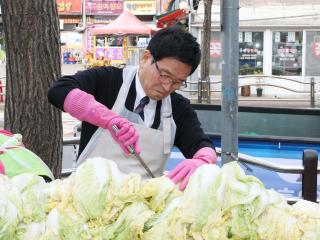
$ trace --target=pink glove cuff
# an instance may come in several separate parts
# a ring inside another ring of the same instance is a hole
[[[205,162],[205,163],[212,164],[216,163],[217,159],[216,152],[211,148],[209,147],[205,147],[200,149],[194,154],[193,159],[199,159]]]
[[[79,89],[72,89],[67,96],[64,102],[64,110],[74,117],[82,121],[86,121],[94,125],[101,127],[106,128],[106,123],[110,120],[116,116],[116,115],[105,106],[95,100],[94,96],[83,91]]]
[[[80,120],[83,120],[88,111],[85,110],[89,107],[87,107],[87,103],[89,103],[93,101],[90,99],[94,97],[82,91],[79,89],[72,89],[68,94],[65,99],[64,104],[64,111],[67,112],[73,116]]]
[[[118,142],[125,153],[129,154],[128,147],[131,143],[134,147],[136,153],[141,153],[137,143],[138,141],[138,135],[135,129],[131,123],[127,119],[123,118],[110,110],[105,106],[95,100],[94,96],[83,91],[79,89],[72,89],[67,96],[64,102],[64,110],[74,117],[78,119],[109,130],[113,138]],[[112,128],[113,125],[117,126],[119,130],[117,133]]]

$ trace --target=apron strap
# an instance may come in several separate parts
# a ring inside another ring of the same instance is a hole
[[[162,116],[163,128],[164,146],[163,144],[165,154],[169,154],[171,151],[171,125],[173,121],[172,116],[171,98],[169,94],[165,99],[162,100]]]
[[[134,77],[137,73],[138,67],[136,66],[128,66],[123,69],[123,83],[118,94],[118,96],[112,108],[112,111],[118,114],[120,113],[125,103],[128,93],[130,86],[134,78]]]

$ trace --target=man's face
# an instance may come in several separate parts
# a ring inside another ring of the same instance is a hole
[[[161,100],[166,97],[171,93],[179,88],[187,78],[191,71],[191,66],[173,58],[164,58],[160,60],[155,62],[149,50],[144,51],[144,52],[140,62],[139,76],[141,84],[147,96],[154,100]]]

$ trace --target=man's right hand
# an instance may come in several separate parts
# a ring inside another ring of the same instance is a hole
[[[113,137],[118,143],[126,154],[130,153],[128,149],[129,146],[132,145],[134,149],[135,153],[140,154],[140,150],[138,144],[138,139],[139,137],[137,132],[132,123],[130,122],[126,119],[119,116],[115,117],[109,121],[107,125],[107,129],[109,130]],[[116,131],[114,131],[113,126],[118,126],[116,127],[120,130]]]
[[[129,154],[128,146],[132,145],[136,153],[139,154],[140,150],[138,146],[138,134],[136,130],[131,122],[108,109],[107,107],[100,103],[95,100],[94,96],[83,91],[79,89],[72,89],[67,96],[64,102],[64,110],[74,117],[78,119],[109,130],[111,134],[115,140],[120,146],[126,154]],[[116,132],[112,127],[115,125],[120,130]]]

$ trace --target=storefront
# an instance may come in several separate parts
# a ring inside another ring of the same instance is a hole
[[[248,6],[242,5],[239,12],[239,76],[239,85],[243,85],[247,83],[255,83],[257,89],[259,84],[264,85],[274,85],[278,87],[268,86],[264,86],[264,95],[276,97],[300,97],[304,95],[295,92],[308,92],[310,88],[309,82],[312,76],[316,81],[320,81],[320,15],[318,14],[320,10],[320,3],[311,3],[307,6],[294,5],[289,8],[284,8],[280,5],[270,6]],[[210,73],[212,82],[221,82],[222,54],[220,24],[220,12],[216,10],[221,8],[215,4],[215,10],[212,15],[212,28],[210,50]],[[203,6],[199,6],[198,12],[191,16],[191,33],[197,37],[201,44],[203,12]],[[191,78],[192,81],[197,81],[200,77],[199,69]],[[220,91],[221,83],[212,85],[211,89]],[[297,82],[289,82],[282,78],[289,78]],[[316,90],[320,91],[320,86],[316,86]],[[286,90],[285,88],[291,89],[295,91]],[[272,12],[272,16],[266,14]]]
[[[61,50],[62,62],[65,64],[69,64],[82,63],[82,60],[84,56],[83,51],[83,34],[77,32],[71,31],[63,31],[60,33],[61,45]]]
[[[124,11],[121,15],[105,27],[96,28],[90,30],[93,36],[93,60],[98,62],[99,65],[123,65],[121,64],[133,65],[137,64],[140,56],[141,51],[143,51],[147,45],[153,31],[151,27],[142,22],[130,12]]]
[[[83,58],[83,33],[76,32],[76,28],[82,23],[82,0],[56,0],[57,4],[58,11],[59,17],[60,29],[61,51],[62,63],[66,64],[70,64],[81,63]]]
[[[95,55],[93,59],[100,60],[104,59],[106,65],[122,65],[120,64],[134,65],[138,64],[138,62],[140,55],[140,51],[143,51],[146,47],[149,41],[150,37],[141,35],[119,35],[121,36],[113,35],[99,35],[94,38],[95,45],[94,50]]]
[[[85,9],[87,17],[91,21],[87,24],[86,39],[84,48],[87,56],[90,56],[93,60],[94,56],[94,52],[98,47],[98,49],[103,47],[107,41],[107,39],[98,38],[98,43],[94,44],[96,40],[94,35],[95,34],[91,33],[97,29],[103,28],[116,19],[123,11],[123,0],[87,0],[85,3]],[[101,50],[98,50],[98,53],[101,54]],[[98,55],[96,53],[95,57]]]
[[[95,39],[94,54],[94,59],[96,59],[100,60],[104,59],[107,61],[106,64],[111,65],[111,62],[116,65],[116,64],[120,64],[124,63],[125,56],[124,52],[124,48],[126,45],[126,41],[124,40],[124,36],[96,36]]]

